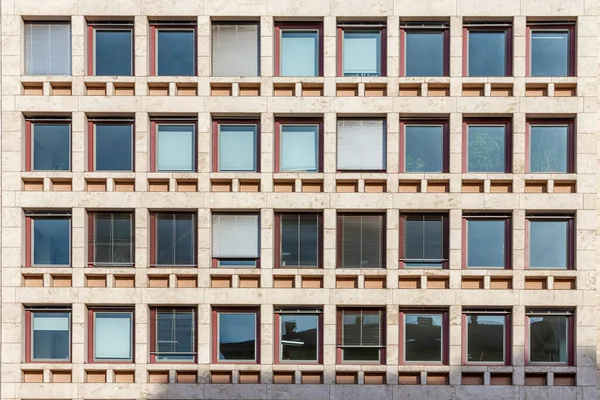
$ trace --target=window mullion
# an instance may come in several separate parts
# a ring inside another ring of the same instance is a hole
[[[171,257],[171,261],[174,266],[175,262],[175,257],[176,251],[175,249],[177,240],[176,225],[176,214],[173,214],[172,221],[173,221],[172,226],[172,237],[171,252],[172,256]]]
[[[297,266],[298,268],[301,264],[301,216],[299,213],[297,216],[297,226],[298,240],[297,245],[298,257]]]

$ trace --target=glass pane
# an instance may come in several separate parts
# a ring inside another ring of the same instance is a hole
[[[318,65],[318,31],[290,31],[284,30],[281,34],[280,76],[319,76]]]
[[[132,315],[129,313],[95,313],[94,351],[95,359],[104,359],[127,360],[131,359],[132,355],[131,349],[132,343]]]
[[[96,124],[95,129],[95,171],[132,171],[132,126],[120,124]]]
[[[194,76],[195,74],[195,30],[175,30],[157,29],[157,76]]]
[[[241,360],[254,361],[256,356],[256,313],[219,313],[219,360]]]
[[[178,312],[169,311],[161,312],[160,310],[156,312],[157,323],[156,356],[158,360],[179,360],[186,361],[193,360],[195,347],[195,336],[194,332],[195,322],[194,313],[191,311],[176,311]]]
[[[560,172],[565,173],[569,172],[568,159],[568,126],[563,126],[558,125],[554,126],[530,126],[530,172]]]
[[[70,168],[70,124],[52,124],[36,123],[32,124],[33,136],[33,170],[59,170],[68,171]]]
[[[343,72],[344,76],[381,76],[381,35],[380,31],[373,32],[363,31],[344,31],[343,36]]]
[[[442,331],[442,314],[410,314],[405,316],[405,361],[413,362],[442,362],[442,346],[443,342]]]
[[[319,239],[318,216],[314,215],[312,216],[301,216],[300,223],[300,230],[299,237],[300,235],[299,258],[299,266],[304,267],[318,267],[319,263],[318,257],[319,249]]]
[[[529,240],[530,268],[553,268],[566,269],[568,266],[568,221],[530,221],[530,236]]]
[[[297,361],[317,361],[318,337],[318,315],[289,314],[280,316],[281,322],[281,360],[286,361],[290,360]]]
[[[61,265],[68,266],[70,263],[70,218],[35,218],[33,221],[33,265]]]
[[[70,356],[70,313],[66,312],[32,312],[33,325],[32,352],[32,358],[38,360],[68,360]]]
[[[194,252],[195,248],[194,231],[194,221],[192,217],[187,215],[177,215],[175,223],[175,257],[174,264],[179,265],[194,265]]]
[[[190,125],[158,125],[157,152],[157,171],[194,171],[195,152],[194,139],[194,126]]]
[[[407,31],[405,41],[406,45],[405,54],[405,76],[444,76],[444,31]]]
[[[470,125],[468,128],[468,172],[506,172],[506,157],[505,153],[506,149],[505,136],[506,126],[494,126]]]
[[[132,76],[132,30],[95,30],[95,76]]]
[[[362,343],[362,312],[352,312],[344,311],[343,316],[343,346],[360,346]]]
[[[443,172],[443,155],[444,151],[443,146],[443,126],[439,125],[406,125],[405,130],[405,172]]]
[[[467,361],[484,363],[489,362],[504,362],[505,326],[505,316],[501,315],[485,315],[468,314],[466,319],[468,324],[467,329],[468,354]]]
[[[566,363],[568,360],[568,339],[568,325],[566,316],[529,316],[530,361],[532,362],[553,363]]]
[[[343,361],[379,361],[380,348],[376,347],[374,348],[343,348],[342,351],[343,357]]]
[[[156,234],[157,240],[156,259],[156,263],[160,265],[195,265],[195,260],[194,254],[195,246],[195,238],[194,234],[195,226],[193,216],[187,215],[159,214],[156,218]]]
[[[531,31],[531,76],[569,76],[569,31]]]
[[[301,171],[316,172],[318,163],[317,159],[318,153],[318,126],[310,125],[281,125],[281,150],[280,171]]]
[[[219,147],[218,151],[219,171],[256,171],[256,166],[257,149],[256,146],[256,126],[252,125],[219,125]]]
[[[467,252],[467,267],[500,268],[505,267],[505,220],[482,220],[476,219],[467,221],[467,233],[468,237]]]
[[[300,263],[299,247],[300,248],[299,216],[295,215],[283,215],[281,218],[281,260],[280,267],[297,267]]]
[[[112,259],[112,263],[123,265],[131,264],[133,261],[133,241],[132,222],[131,215],[125,214],[115,214],[113,218],[113,240]]]
[[[469,31],[468,36],[468,76],[506,76],[506,31]]]

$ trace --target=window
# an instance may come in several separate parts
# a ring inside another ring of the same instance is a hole
[[[527,216],[528,243],[528,268],[556,269],[574,269],[574,220],[573,216],[565,215],[549,215],[531,214]]]
[[[164,121],[152,121],[151,125],[152,133],[152,142],[151,169],[153,172],[174,171],[195,171],[196,167],[196,120],[185,121],[185,120]]]
[[[385,214],[345,214],[339,213],[337,219],[337,266],[343,268],[386,268],[385,259],[385,251],[386,247],[385,234]]]
[[[178,308],[156,307],[151,309],[150,340],[151,347],[150,350],[151,362],[196,362],[197,351],[196,350],[196,310],[192,308]]]
[[[161,21],[160,23],[151,23],[150,30],[150,57],[151,61],[150,70],[150,75],[155,76],[196,76],[196,23],[192,22],[178,21],[170,23]]]
[[[476,77],[501,76],[512,76],[512,29],[510,23],[473,22],[464,24],[463,61],[463,71],[465,76]]]
[[[133,266],[134,256],[134,233],[133,214],[129,212],[117,212],[113,213],[105,212],[99,212],[95,213],[89,213],[88,217],[89,229],[89,235],[88,266],[93,267],[103,266],[114,267],[126,267]]]
[[[133,119],[97,119],[93,118],[88,120],[88,171],[133,171]]]
[[[248,22],[212,22],[212,76],[238,77],[243,76],[258,76],[260,59],[259,48],[259,28],[258,23]]]
[[[163,212],[151,214],[151,266],[164,267],[189,266],[196,266],[196,214],[192,213],[179,212],[175,213]]]
[[[260,254],[260,218],[259,214],[213,214],[212,221],[212,253],[214,267],[258,267]]]
[[[44,362],[48,361],[57,362],[70,362],[71,352],[71,312],[70,308],[59,309],[41,308],[26,308],[26,331],[27,339],[26,356],[27,362]]]
[[[386,45],[387,37],[385,24],[340,24],[338,27],[338,76],[386,76]]]
[[[71,124],[70,119],[50,118],[46,119],[26,119],[26,142],[27,140],[26,167],[26,171],[69,171],[71,167]]]
[[[401,352],[400,363],[428,364],[448,364],[448,314],[446,310],[432,310],[424,309],[422,310],[409,310],[400,312],[401,320]]]
[[[575,32],[575,22],[558,22],[528,21],[527,28],[528,51],[527,76],[556,77],[574,76],[576,74],[575,63],[576,59],[575,50],[576,41]]]
[[[401,122],[400,168],[401,172],[412,173],[435,172],[439,173],[448,172],[449,157],[448,134],[448,121],[431,121],[407,120]]]
[[[574,161],[574,122],[571,120],[564,121],[556,120],[528,121],[528,129],[526,137],[526,146],[529,154],[526,158],[526,164],[527,172],[536,173],[571,173],[575,172]]]
[[[260,349],[259,345],[260,341],[260,315],[257,309],[240,308],[236,309],[213,309],[213,342],[215,345],[213,348],[213,362],[223,362],[228,363],[243,362],[260,363],[260,359],[259,355]]]
[[[277,363],[322,363],[322,357],[323,335],[322,330],[323,322],[321,309],[284,308],[276,309],[275,320],[276,338],[278,342],[275,348],[275,359]]]
[[[463,344],[463,364],[492,364],[511,365],[511,322],[509,310],[464,310],[463,315],[463,328],[466,333],[462,339],[467,342]]]
[[[510,216],[502,214],[464,214],[463,229],[466,232],[463,237],[467,241],[463,245],[463,268],[511,268],[511,237],[512,237]]]
[[[512,171],[511,164],[512,157],[510,122],[501,120],[497,121],[488,120],[470,121],[466,120],[464,123],[464,147],[463,171],[467,172],[482,173],[508,173]]]
[[[276,263],[276,267],[301,268],[322,268],[322,245],[323,241],[322,232],[322,214],[303,213],[297,214],[287,213],[275,214],[275,228],[276,246],[275,251]]]
[[[26,231],[28,251],[26,257],[26,265],[37,267],[70,267],[71,245],[71,215],[69,212],[51,211],[34,211],[26,213]]]
[[[381,309],[372,309],[364,308],[360,309],[348,308],[346,309],[338,309],[337,316],[337,337],[338,363],[351,362],[370,362],[385,364],[385,329],[386,325],[385,312]]]
[[[276,149],[275,172],[322,172],[322,166],[323,139],[322,130],[322,122],[317,120],[313,121],[298,119],[282,120],[276,121],[276,128],[275,145]]]
[[[25,22],[25,73],[28,75],[71,75],[71,26],[69,22]]]
[[[526,312],[527,321],[526,326],[527,344],[528,350],[526,356],[526,364],[557,364],[574,365],[574,312],[570,310],[527,309]]]
[[[114,309],[102,309],[89,309],[88,316],[89,338],[93,339],[88,342],[88,362],[133,362],[133,339],[134,325],[133,310],[116,308]]]
[[[342,119],[338,119],[337,130],[337,170],[343,170],[358,171],[362,170],[381,171],[385,171],[386,167],[386,124],[384,120],[380,119],[353,119],[346,118]]]
[[[448,218],[446,214],[401,214],[400,221],[400,260],[404,267],[429,268],[448,268]]]
[[[259,122],[254,120],[231,120],[229,121],[213,121],[213,154],[212,159],[214,172],[260,172],[260,137]]]
[[[94,22],[88,26],[88,75],[95,76],[133,76],[133,23],[111,21],[109,22]]]
[[[322,23],[276,23],[275,30],[275,48],[278,53],[276,55],[275,76],[295,76],[299,77],[308,76],[322,76],[323,72],[323,48],[322,27]]]
[[[426,76],[437,77],[449,75],[449,23],[409,22],[401,23],[400,37],[401,49],[401,58],[400,75],[409,77],[414,76]]]

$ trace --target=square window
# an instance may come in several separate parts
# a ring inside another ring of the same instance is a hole
[[[178,25],[169,25],[151,24],[151,76],[196,76],[196,24],[191,22]]]
[[[463,346],[465,352],[464,361],[469,364],[497,364],[510,365],[511,344],[510,339],[510,316],[509,311],[488,311],[466,310],[463,315],[463,326],[466,332],[465,338],[466,342]]]
[[[428,76],[435,77],[448,76],[449,66],[449,38],[448,23],[443,23],[439,24],[433,23],[416,23],[406,23],[401,26],[401,55],[403,63],[401,66],[401,76]]]
[[[507,173],[512,170],[510,163],[512,151],[511,146],[509,122],[494,123],[491,120],[490,123],[481,122],[473,123],[465,120],[465,139],[466,148],[464,164],[466,168],[464,172],[485,173]]]
[[[67,22],[25,22],[25,73],[28,75],[71,75],[71,24]]]
[[[133,76],[133,28],[126,24],[121,26],[113,24],[94,23],[88,26],[88,39],[91,43],[88,47],[88,75],[99,76]]]
[[[152,170],[157,172],[178,171],[195,171],[196,167],[196,127],[195,123],[184,123],[183,121],[179,123],[170,123],[157,121],[153,121],[152,124],[153,137],[152,137],[154,152]]]
[[[258,351],[259,353],[258,343],[260,343],[259,328],[259,314],[257,310],[240,308],[240,309],[223,310],[213,311],[213,323],[216,328],[212,330],[216,334],[213,358],[213,363],[222,362],[229,363],[244,362],[259,363]]]
[[[444,214],[401,214],[400,225],[400,248],[401,262],[405,268],[448,268],[448,217]]]
[[[552,269],[572,269],[574,266],[574,257],[573,253],[574,245],[574,221],[572,216],[555,216],[529,215],[527,225],[529,232],[529,246],[528,251],[529,255],[528,264],[529,268]]]
[[[556,77],[575,76],[575,24],[567,22],[555,24],[535,21],[537,22],[528,22],[527,34],[528,32],[529,49],[527,71],[529,76]]]
[[[70,121],[66,120],[61,121],[57,120],[47,120],[47,122],[26,120],[26,133],[28,144],[28,153],[26,157],[26,169],[29,171],[69,171],[71,159],[71,126]]]
[[[464,75],[471,77],[506,76],[512,76],[512,32],[511,25],[507,23],[493,24],[495,23],[465,23],[465,42],[463,58],[466,59]]]
[[[279,57],[276,61],[276,76],[295,76],[299,77],[308,76],[322,76],[322,40],[321,36],[322,26],[320,23],[281,23],[276,25],[276,48],[279,52]]]
[[[89,266],[127,267],[133,266],[134,254],[134,233],[133,214],[128,212],[110,213],[99,213],[89,213],[90,233]]]
[[[410,173],[417,172],[421,173],[426,172],[435,172],[439,173],[448,172],[448,126],[447,122],[439,122],[431,121],[431,123],[425,121],[419,122],[409,121],[405,121],[401,123],[401,172]]]
[[[386,268],[385,259],[385,214],[338,214],[337,221],[337,266],[340,268]]]
[[[276,221],[275,234],[278,241],[276,252],[276,267],[301,268],[320,268],[322,263],[321,255],[322,249],[322,214],[316,214],[304,213],[298,214],[285,213],[281,214],[276,214]]]
[[[260,56],[259,49],[259,27],[258,23],[246,22],[212,22],[212,76],[238,77],[245,76],[259,76],[259,71]]]
[[[406,363],[446,363],[447,341],[447,319],[446,312],[435,312],[403,313],[403,335],[404,357],[403,361]]]
[[[52,266],[70,267],[71,245],[71,215],[66,213],[38,212],[34,212],[26,212],[26,225],[28,249],[27,256],[27,266],[43,267]]]
[[[90,330],[93,336],[92,359],[89,361],[98,362],[122,362],[133,361],[133,312],[116,309],[103,311],[97,310],[90,310],[91,322]]]
[[[30,331],[27,335],[31,335],[27,350],[27,362],[41,362],[45,361],[66,362],[70,360],[71,340],[71,314],[70,310],[26,310],[26,315],[27,321]]]
[[[528,347],[527,364],[557,364],[574,365],[574,313],[569,310],[535,310],[526,310],[527,318]]]
[[[278,153],[278,158],[276,161],[276,172],[319,172],[321,168],[321,156],[322,146],[321,123],[304,123],[301,121],[294,121],[290,120],[289,122],[276,122],[276,145]]]
[[[133,171],[133,124],[130,122],[102,122],[102,120],[93,120],[89,122],[89,128],[91,134],[88,138],[89,142],[88,163],[88,169],[91,171]]]
[[[175,363],[196,361],[196,310],[189,308],[177,308],[157,307],[151,309],[151,362],[168,362]]]
[[[213,168],[215,172],[259,172],[259,133],[257,121],[250,121],[246,122],[238,121],[240,123],[223,123],[215,122],[213,142]]]
[[[260,218],[259,214],[213,214],[212,221],[212,257],[214,266],[229,267],[258,267],[260,255]]]
[[[564,121],[564,123],[557,121],[533,121],[528,123],[528,134],[526,138],[528,142],[528,149],[527,166],[528,172],[535,173],[574,173],[574,127],[572,121]]]
[[[322,311],[318,310],[278,309],[275,315],[275,322],[278,327],[279,334],[277,338],[279,341],[277,362],[284,363],[320,363],[322,350]]]
[[[510,268],[510,258],[511,254],[510,239],[511,235],[510,228],[510,217],[501,215],[494,216],[486,215],[466,215],[463,227],[466,231],[466,241],[465,245],[466,257],[466,268]]]
[[[151,213],[151,266],[160,267],[196,266],[196,215],[193,213],[161,213]]]
[[[342,363],[347,362],[385,363],[384,355],[385,347],[385,314],[383,310],[379,309],[338,309],[338,362]]]
[[[385,171],[386,167],[386,124],[384,120],[380,119],[338,119],[337,128],[337,169],[351,171]]]
[[[377,25],[372,28],[365,27],[358,24],[355,27],[350,24],[346,24],[342,26],[338,26],[338,76],[385,76],[385,64],[387,60],[385,52],[385,44],[387,39],[385,26],[381,26]]]

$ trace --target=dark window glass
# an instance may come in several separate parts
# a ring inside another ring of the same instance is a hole
[[[33,145],[33,170],[57,170],[68,171],[70,168],[70,125],[66,124],[32,123]]]
[[[466,314],[467,328],[467,362],[482,363],[505,362],[505,331],[506,317],[502,315],[476,314]]]
[[[341,232],[337,232],[341,237],[341,263],[338,267],[359,268],[384,268],[384,244],[383,240],[384,234],[384,223],[382,215],[341,215],[337,217],[341,220]]]
[[[280,76],[319,76],[319,32],[308,30],[285,30],[281,32],[280,57]]]
[[[94,219],[95,223],[94,232],[94,265],[99,266],[130,266],[133,262],[133,230],[132,215],[127,213],[104,213],[100,214],[96,214]]]
[[[190,29],[183,30],[157,29],[157,76],[195,76],[195,60],[196,56],[194,35],[195,37],[195,31]]]
[[[381,76],[381,31],[344,31],[343,36],[343,76]]]
[[[467,166],[468,172],[506,172],[506,126],[500,126],[470,125],[467,132],[468,138],[468,145]]]
[[[407,30],[405,38],[405,76],[444,76],[444,31]]]
[[[481,76],[506,76],[507,35],[506,31],[469,31],[468,36],[468,76],[474,77]]]
[[[219,346],[219,360],[252,361],[256,360],[256,331],[257,317],[256,313],[219,313],[219,324],[218,328]]]
[[[502,219],[487,220],[483,219],[473,219],[467,221],[467,266],[471,268],[505,268],[505,261],[506,221]]]
[[[95,360],[113,360],[126,361],[132,359],[132,328],[133,314],[130,312],[94,312],[94,356]]]
[[[32,360],[54,360],[65,361],[70,359],[70,312],[31,312],[33,328],[32,343]]]
[[[132,171],[132,125],[124,124],[107,124],[104,123],[95,125],[95,171]]]
[[[95,48],[95,76],[132,76],[132,31],[128,29],[124,30],[105,30],[95,29]]]
[[[539,363],[568,363],[569,342],[573,339],[569,337],[568,326],[568,317],[563,315],[531,315],[529,318],[529,340],[530,362]]]
[[[195,218],[194,214],[177,213],[178,214],[161,214],[156,214],[156,261],[157,265],[171,266],[176,265],[195,265]]]
[[[311,214],[282,214],[281,219],[281,267],[319,267],[319,258],[319,215]]]
[[[530,126],[530,172],[548,172],[565,173],[569,172],[568,158],[569,144],[569,127],[565,125],[549,125],[545,126]]]
[[[410,214],[405,217],[404,247],[405,245],[405,267],[434,267],[441,268],[445,260],[444,241],[446,240],[444,230],[444,222],[445,216],[437,214]]]
[[[563,220],[531,220],[529,223],[530,232],[529,245],[529,268],[547,268],[566,269],[568,266],[569,221]]]
[[[293,314],[280,314],[281,328],[281,336],[280,340],[281,348],[280,352],[281,361],[317,361],[318,337],[318,316],[295,313]]]
[[[405,125],[405,172],[443,172],[444,164],[444,130],[442,125]]]
[[[156,359],[162,361],[190,361],[194,360],[195,350],[195,318],[194,311],[190,310],[156,310]]]
[[[342,345],[342,355],[343,361],[380,361],[380,351],[383,346],[381,339],[381,312],[377,311],[343,311],[343,318]]]
[[[60,218],[56,217],[50,218],[38,218],[33,219],[32,223],[33,227],[33,265],[61,265],[66,266],[70,265],[70,218]]]
[[[441,314],[407,314],[405,317],[405,330],[404,334],[405,340],[405,361],[410,362],[442,362],[443,335],[442,330],[443,319]]]
[[[531,32],[531,76],[569,76],[570,51],[569,44],[570,40],[568,31],[564,30],[558,30],[540,31],[536,30]]]

